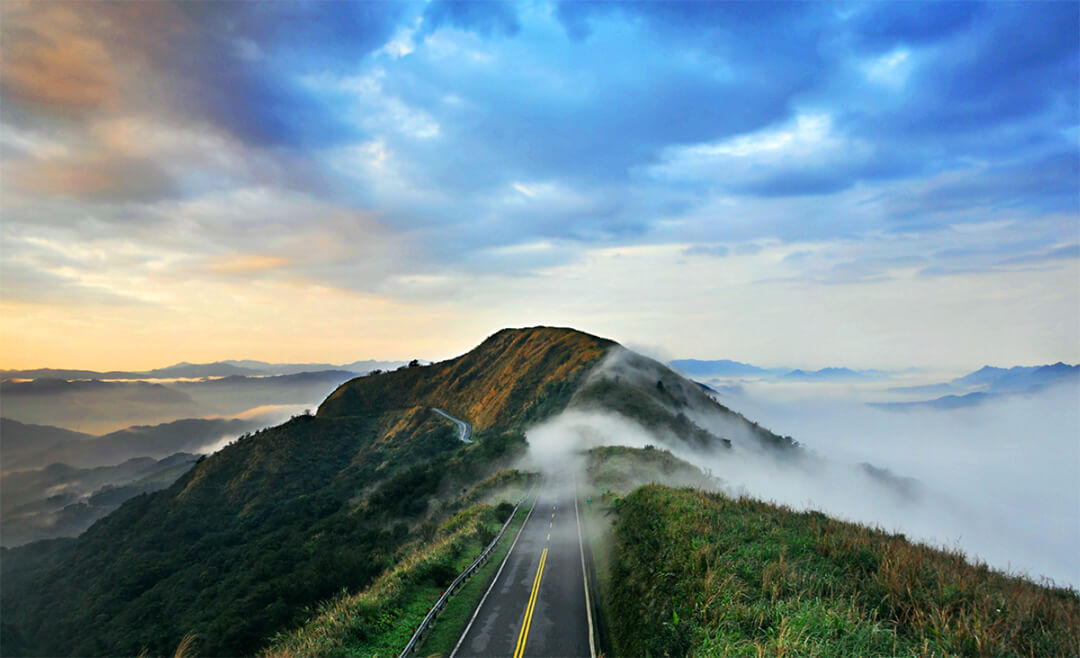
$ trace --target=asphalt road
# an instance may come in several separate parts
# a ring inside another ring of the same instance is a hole
[[[569,478],[561,480],[547,477],[527,520],[470,623],[452,654],[456,657],[489,656],[507,657],[542,656],[566,658],[596,656],[592,644],[592,621],[586,597],[583,544],[574,495],[574,484]]]
[[[472,429],[471,424],[455,417],[440,408],[433,408],[431,409],[436,413],[444,417],[458,425],[459,429],[459,439],[466,443],[472,443],[471,437]]]

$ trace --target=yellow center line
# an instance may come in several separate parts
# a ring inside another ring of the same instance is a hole
[[[517,645],[514,654],[514,658],[522,658],[530,627],[536,600],[538,593],[543,571],[545,566],[548,550],[546,547],[542,552],[537,572],[525,614]]]
[[[550,541],[550,532],[547,536],[547,541]]]

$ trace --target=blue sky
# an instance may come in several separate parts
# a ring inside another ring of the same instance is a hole
[[[502,326],[567,324],[680,356],[735,358],[770,365],[954,366],[1080,360],[1080,6],[1076,3],[344,3],[55,3],[3,4],[0,130],[4,360],[8,366],[153,366],[165,361],[240,358],[335,360],[457,354]]]

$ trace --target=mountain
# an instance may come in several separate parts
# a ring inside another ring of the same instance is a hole
[[[890,391],[908,394],[939,395],[931,399],[906,402],[870,403],[875,407],[892,410],[905,410],[919,408],[946,410],[975,406],[990,400],[1012,395],[1035,393],[1051,387],[1066,384],[1080,385],[1080,365],[1070,365],[1059,362],[1051,365],[1035,366],[1019,366],[1008,368],[985,366],[976,371],[944,383],[920,386],[894,388]]]
[[[35,465],[42,466],[55,460],[50,455],[61,447],[76,444],[93,436],[53,426],[22,423],[11,419],[0,417],[0,453],[2,453],[2,467],[4,471],[30,467]]]
[[[949,385],[959,388],[978,388],[994,392],[1018,392],[1030,390],[1064,381],[1080,379],[1080,365],[1069,365],[1059,362],[1051,365],[1033,366],[1019,366],[1004,368],[986,366],[965,376],[952,380]]]
[[[77,468],[88,468],[114,465],[137,457],[159,459],[178,452],[197,452],[225,438],[230,438],[266,425],[260,417],[246,419],[184,419],[151,426],[134,426],[99,436],[73,432],[56,427],[26,424],[6,418],[0,418],[4,473],[24,469],[38,469],[54,463],[61,463]]]
[[[793,370],[783,375],[783,379],[797,381],[852,381],[865,380],[874,376],[880,376],[880,373],[866,373],[855,371],[845,367],[828,367],[814,371],[806,371],[799,369]]]
[[[948,395],[930,400],[910,402],[890,402],[868,403],[869,406],[890,411],[902,411],[918,409],[952,410],[977,406],[997,396],[982,392],[976,392],[963,395]]]
[[[272,363],[248,360],[226,360],[217,362],[198,364],[182,362],[165,367],[141,371],[98,371],[74,369],[57,369],[49,368],[0,370],[0,379],[120,380],[157,379],[171,379],[186,378],[197,379],[238,375],[245,376],[287,375],[309,372],[333,370],[345,370],[358,373],[362,373],[377,369],[391,369],[404,365],[403,361],[360,360],[345,364],[313,363]]]
[[[26,423],[50,425],[97,433],[138,423],[152,423],[202,415],[198,404],[186,393],[158,383],[121,381],[37,379],[32,381],[0,380],[0,395],[3,399],[3,416]]]
[[[335,370],[348,371],[356,373],[365,373],[375,370],[393,370],[403,365],[407,362],[400,361],[360,360],[343,364],[317,363],[270,363],[259,361],[244,360],[240,361],[228,360],[223,363],[254,371],[266,375],[287,375],[308,372]]]
[[[35,544],[5,552],[0,568],[19,567],[0,594],[4,631],[0,636],[3,654],[104,655],[171,652],[188,632],[198,633],[198,652],[208,655],[250,655],[265,645],[272,635],[306,620],[305,609],[342,591],[359,592],[395,563],[403,546],[437,536],[440,524],[461,508],[480,482],[519,460],[528,447],[525,430],[545,425],[567,410],[597,410],[637,421],[659,445],[689,445],[721,454],[736,447],[788,456],[798,451],[791,438],[777,436],[713,401],[699,387],[661,365],[601,338],[568,329],[538,327],[500,331],[466,354],[444,362],[351,379],[332,392],[313,415],[301,415],[281,425],[246,436],[201,461],[165,490],[132,498],[68,545],[48,548],[47,557],[29,559]],[[461,442],[455,425],[430,410],[438,407],[473,424],[473,443]],[[566,449],[588,447],[588,427],[567,433]]]
[[[113,511],[123,502],[132,497],[167,487],[195,463],[198,456],[186,453],[178,453],[160,460],[144,457],[131,459],[116,465],[82,469],[59,463],[52,464],[42,469],[6,473],[0,483],[2,498],[2,520],[0,526],[3,546],[11,547],[37,540],[77,536],[95,521]]]
[[[990,391],[996,393],[1028,392],[1037,390],[1063,382],[1080,382],[1080,365],[1069,365],[1059,362],[1052,365],[1047,365],[1028,368],[1012,368],[996,377],[989,383]]]
[[[713,360],[679,359],[668,362],[672,368],[688,377],[696,378],[770,376],[781,374],[787,370],[783,369],[765,369],[750,364],[729,360]]]
[[[827,367],[819,370],[809,371],[800,369],[778,368],[767,369],[741,362],[728,360],[712,360],[680,359],[671,361],[667,364],[677,371],[691,378],[757,377],[766,378],[779,378],[784,380],[801,381],[854,381],[886,378],[892,376],[895,372],[879,370],[854,370],[844,367]]]
[[[341,383],[358,375],[354,371],[330,370],[283,375],[231,375],[214,379],[170,382],[166,384],[141,381],[39,379],[31,381],[0,380],[0,393],[4,400],[4,415],[22,422],[53,425],[97,433],[103,433],[136,424],[157,424],[178,419],[214,415],[236,415],[256,407],[273,405],[315,404]]]

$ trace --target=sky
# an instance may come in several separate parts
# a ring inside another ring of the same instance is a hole
[[[764,365],[951,368],[1080,361],[1080,11],[1079,3],[519,3],[56,2],[0,2],[0,367],[147,368],[183,360],[350,361],[363,358],[445,358],[464,352],[503,326],[568,325],[677,357],[730,358]]]

